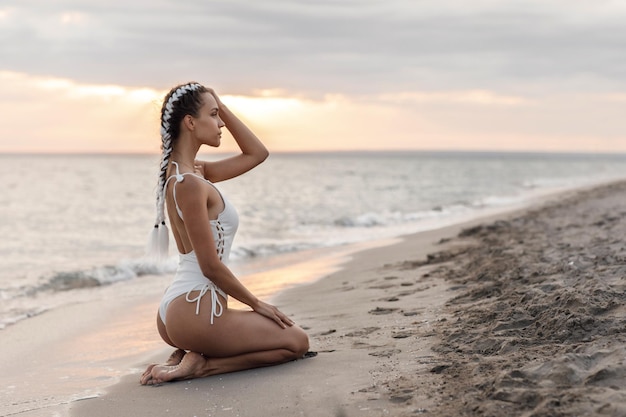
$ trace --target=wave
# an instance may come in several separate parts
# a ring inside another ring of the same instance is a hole
[[[0,300],[3,300],[3,307],[0,311],[0,330],[21,321],[41,314],[53,307],[41,299],[35,307],[26,307],[33,304],[26,300],[37,298],[45,294],[66,292],[110,285],[118,282],[131,280],[144,275],[160,275],[175,272],[177,259],[173,257],[160,264],[143,258],[132,260],[125,260],[115,265],[107,265],[83,270],[63,271],[54,273],[36,285],[0,289]]]
[[[338,218],[333,221],[333,225],[342,228],[369,228],[390,226],[394,226],[409,223],[424,221],[431,219],[438,219],[468,211],[478,206],[473,204],[464,202],[460,202],[445,206],[436,206],[428,210],[405,213],[384,211],[386,212],[376,213],[372,212],[360,214],[355,216],[345,216]]]
[[[350,216],[343,216],[333,220],[331,225],[340,228],[371,228],[397,226],[414,223],[421,223],[433,220],[439,220],[472,213],[491,208],[502,208],[515,206],[532,200],[545,193],[551,192],[557,189],[566,189],[566,184],[562,181],[543,182],[545,183],[525,183],[519,188],[508,194],[482,196],[470,201],[461,200],[419,211],[405,213],[397,211],[368,212]]]
[[[55,273],[38,285],[18,289],[22,296],[33,296],[42,292],[51,292],[66,291],[110,285],[117,282],[130,280],[145,275],[159,275],[175,271],[176,265],[176,260],[171,258],[161,264],[142,258],[132,260],[126,260],[122,261],[116,265],[108,265],[96,267],[85,270],[64,271]],[[7,294],[8,290],[2,290],[3,297],[9,297]]]
[[[325,245],[309,242],[293,242],[286,241],[279,243],[269,243],[249,244],[245,246],[233,246],[230,255],[230,259],[236,262],[251,259],[296,252],[321,247]]]

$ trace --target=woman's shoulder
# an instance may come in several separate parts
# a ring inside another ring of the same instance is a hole
[[[208,189],[209,183],[205,180],[195,174],[189,173],[174,175],[171,181],[174,183],[170,185],[170,193],[175,192],[177,198],[205,198],[205,195]]]
[[[194,210],[200,207],[206,207],[218,203],[219,197],[214,195],[211,191],[213,187],[205,180],[195,175],[184,175],[184,180],[176,182],[172,189],[168,191],[168,196],[173,199],[175,204],[184,212],[188,209]]]
[[[189,172],[173,176],[172,180],[175,184],[177,191],[177,193],[181,190],[197,191],[202,189],[206,189],[210,184],[207,180],[194,173]]]

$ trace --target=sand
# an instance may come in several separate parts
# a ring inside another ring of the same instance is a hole
[[[164,361],[170,352],[151,335],[150,346],[160,346],[150,355],[124,357],[132,368],[109,368],[109,373],[127,373],[104,393],[15,415],[132,416],[537,416],[626,415],[626,291],[626,246],[626,183],[618,183],[573,193],[563,194],[534,208],[404,237],[393,244],[356,253],[336,271],[314,283],[285,291],[273,301],[307,330],[317,356],[279,366],[150,387],[137,383],[144,366],[153,361]],[[135,327],[142,333],[153,325],[153,314],[140,314]],[[115,344],[135,336],[130,325],[114,334]],[[134,307],[141,312],[153,301],[146,299]],[[19,368],[15,365],[8,370],[16,377]],[[0,347],[1,357],[8,351]]]
[[[559,202],[514,218],[465,230],[456,241],[458,248],[439,252],[425,262],[413,262],[415,268],[424,265],[437,266],[429,278],[451,283],[453,296],[447,303],[447,322],[437,328],[438,342],[435,346],[441,365],[433,371],[441,375],[446,403],[437,408],[439,413],[454,415],[515,416],[625,416],[626,409],[626,183],[619,183],[562,198]]]

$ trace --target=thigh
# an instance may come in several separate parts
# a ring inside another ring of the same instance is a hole
[[[215,341],[214,351],[217,356],[230,356],[254,352],[284,349],[294,352],[302,351],[303,355],[308,348],[308,338],[305,332],[297,325],[290,326],[283,329],[275,322],[253,311],[242,311],[229,309],[215,323],[214,334],[218,334],[219,339]]]
[[[210,297],[204,296],[201,302],[200,315],[195,314],[195,303],[187,303],[183,297],[172,301],[167,311],[167,333],[176,346],[212,357],[228,357],[248,353],[280,349],[285,349],[295,352],[308,349],[308,338],[305,332],[296,325],[283,329],[273,321],[255,312],[230,309],[226,308],[220,317],[215,317],[213,325],[210,323],[211,311]]]

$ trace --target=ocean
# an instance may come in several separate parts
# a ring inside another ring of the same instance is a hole
[[[279,258],[295,259],[321,251],[331,252],[351,244],[381,240],[439,227],[531,203],[538,198],[554,192],[626,178],[626,155],[445,152],[344,152],[340,153],[275,153],[263,164],[243,176],[216,185],[238,209],[241,224],[231,254],[231,266],[236,273],[245,275],[256,270],[271,269]],[[103,286],[127,285],[150,276],[172,275],[177,261],[173,244],[168,262],[160,267],[144,259],[145,246],[154,221],[156,173],[159,155],[58,155],[2,154],[0,158],[0,236],[0,329],[69,303],[85,302]],[[208,160],[224,156],[201,155]]]

